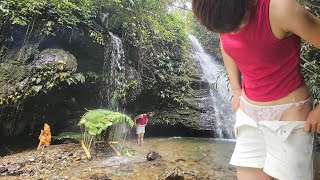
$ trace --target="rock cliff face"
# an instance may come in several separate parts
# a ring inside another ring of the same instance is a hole
[[[156,136],[195,136],[214,137],[215,133],[213,124],[201,124],[199,123],[203,113],[207,112],[212,111],[212,100],[210,97],[210,86],[208,82],[203,78],[203,73],[201,68],[199,62],[196,61],[190,58],[187,66],[188,68],[188,76],[190,84],[190,88],[184,99],[183,105],[180,107],[164,107],[158,106],[152,103],[153,102],[152,97],[140,97],[135,105],[135,111],[143,111],[143,109],[150,109],[149,105],[152,105],[151,109],[159,109],[155,116],[151,121],[152,126],[148,128],[148,134]],[[206,126],[210,126],[209,128]]]
[[[101,101],[101,88],[104,84],[103,75],[103,66],[105,59],[105,47],[92,42],[88,36],[80,36],[80,32],[71,32],[65,31],[55,37],[35,38],[21,48],[21,43],[15,42],[16,45],[7,50],[0,63],[0,95],[4,101],[1,107],[0,120],[0,137],[26,135],[37,136],[44,122],[50,123],[53,132],[58,133],[65,131],[79,131],[77,124],[80,116],[85,112],[85,108],[92,109],[102,107],[98,102]],[[163,133],[162,128],[171,129],[175,133],[188,136],[193,135],[202,135],[211,136],[211,130],[207,130],[200,127],[198,121],[201,113],[208,111],[209,106],[200,103],[204,97],[209,97],[209,84],[201,78],[202,74],[199,64],[190,58],[187,63],[188,75],[187,77],[190,84],[190,88],[186,94],[181,106],[169,106],[164,104],[146,92],[142,92],[138,89],[133,89],[131,96],[134,96],[134,100],[123,107],[125,113],[133,117],[139,113],[147,111],[154,111],[156,114],[150,124],[150,127],[154,129],[150,135],[170,135]],[[126,80],[130,80],[143,81],[143,74],[139,74],[130,64],[126,64],[125,71]],[[132,52],[125,51],[126,58],[132,54]],[[82,80],[80,74],[86,77],[84,82]],[[177,129],[183,129],[179,133]],[[43,75],[48,72],[50,75]],[[124,43],[125,47],[129,46]]]
[[[0,64],[0,140],[6,136],[35,135],[39,133],[41,125],[45,122],[59,126],[54,128],[64,130],[64,128],[72,129],[76,123],[72,121],[75,117],[78,119],[82,113],[84,107],[88,107],[89,97],[83,97],[84,101],[78,97],[84,94],[88,94],[87,90],[91,88],[94,83],[90,82],[93,79],[84,77],[85,69],[89,69],[85,63],[81,63],[79,71],[78,62],[83,62],[87,56],[81,54],[76,47],[83,49],[82,53],[86,53],[86,49],[80,45],[75,46],[74,43],[68,43],[68,39],[64,38],[66,34],[63,33],[55,38],[46,37],[40,37],[36,38],[35,35],[29,35],[32,37],[30,41],[22,44],[20,36],[22,29],[13,30],[12,38],[13,42],[2,54]],[[96,56],[91,56],[94,60],[100,53],[92,52]],[[91,66],[96,66],[93,62]],[[95,94],[95,89],[91,91]],[[92,100],[96,97],[93,95]],[[86,40],[84,37],[82,42]],[[85,82],[85,78],[89,81]]]
[[[39,54],[37,58],[36,57],[32,63],[31,61],[31,67],[36,69],[39,70],[44,70],[49,68],[53,66],[55,68],[61,68],[67,71],[74,72],[77,70],[77,62],[74,56],[71,54],[63,50],[59,49],[45,49]]]

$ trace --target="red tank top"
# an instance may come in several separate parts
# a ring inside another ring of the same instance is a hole
[[[220,34],[222,45],[226,53],[235,61],[242,75],[242,87],[248,98],[255,101],[265,102],[275,100],[284,97],[297,88],[304,82],[300,70],[299,58],[300,56],[300,37],[294,35],[282,40],[277,39],[272,32],[269,20],[269,6],[270,0],[258,0],[252,13],[248,24],[242,28],[235,34],[228,33]]]
[[[141,118],[138,123],[140,125],[146,125],[148,119],[146,114],[143,114]]]

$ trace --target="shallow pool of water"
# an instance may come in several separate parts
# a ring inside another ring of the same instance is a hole
[[[185,177],[187,179],[235,179],[235,168],[230,166],[228,163],[235,144],[235,141],[220,140],[205,138],[185,138],[174,137],[170,138],[146,138],[143,146],[138,146],[134,140],[126,142],[126,146],[130,148],[134,156],[132,158],[124,157],[113,157],[98,159],[91,161],[89,165],[91,169],[84,168],[85,171],[73,173],[76,174],[82,173],[81,177],[92,177],[92,168],[96,170],[96,172],[102,176],[103,173],[107,173],[109,178],[114,179],[162,179],[174,169],[179,169]],[[163,157],[159,160],[155,161],[147,161],[146,156],[151,150],[158,153]]]
[[[212,165],[216,165],[227,166],[233,150],[235,143],[234,141],[225,140],[221,140],[202,138],[185,138],[174,137],[170,138],[151,138],[147,139],[141,149],[144,149],[144,151],[156,151],[162,156],[164,160],[170,161],[174,161],[178,159],[183,159],[187,161],[196,161],[200,163],[203,163],[209,166]]]

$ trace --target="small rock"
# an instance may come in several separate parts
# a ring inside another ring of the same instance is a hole
[[[90,178],[90,179],[99,180],[111,180],[109,177],[103,174],[93,174]]]
[[[20,166],[18,165],[14,166],[10,166],[8,167],[8,171],[17,171],[19,168],[20,170]]]
[[[0,173],[3,173],[7,171],[8,169],[4,167],[0,167]]]
[[[82,158],[78,156],[73,159],[76,161],[80,161],[81,159]]]
[[[147,156],[147,160],[150,161],[151,161],[162,158],[161,155],[160,155],[156,152],[152,151],[148,153]]]
[[[194,171],[189,171],[191,172],[187,172],[183,173],[186,174],[190,176],[194,176],[193,177],[197,176],[198,172]]]
[[[162,176],[163,178],[161,179],[170,180],[184,180],[184,175],[182,171],[180,170],[182,169],[176,168],[172,169],[167,169],[163,175]]]
[[[20,176],[30,176],[30,174],[28,173],[24,173],[20,174]]]
[[[33,157],[28,160],[31,162],[35,162],[35,158]]]
[[[186,160],[182,159],[177,159],[174,161],[179,162],[186,162]]]

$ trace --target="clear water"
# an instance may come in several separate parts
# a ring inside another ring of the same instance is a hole
[[[202,138],[184,138],[175,137],[171,138],[163,139],[159,138],[155,138],[147,139],[143,147],[144,151],[151,151],[153,150],[158,152],[162,156],[164,160],[171,161],[175,161],[178,159],[183,159],[187,161],[196,161],[205,164],[209,166],[219,165],[224,166],[228,166],[229,159],[231,156],[235,143],[234,141],[223,140]]]
[[[107,174],[110,179],[163,179],[163,174],[171,169],[179,168],[186,179],[236,179],[235,168],[230,166],[228,162],[234,147],[235,141],[200,138],[185,138],[173,137],[171,138],[146,138],[143,146],[137,146],[135,140],[128,141],[125,146],[130,147],[131,151],[134,155],[132,158],[124,156],[116,157],[115,156],[95,159],[89,162],[84,166],[80,166],[74,171],[70,171],[66,172],[68,177],[92,177],[92,174]],[[146,156],[149,151],[154,151],[158,153],[162,156],[162,160],[152,161],[147,161]]]

